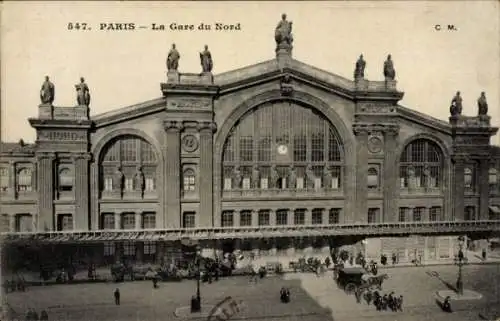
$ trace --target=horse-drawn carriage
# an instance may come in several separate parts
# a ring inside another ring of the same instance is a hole
[[[363,268],[351,267],[349,268],[341,268],[336,272],[337,278],[336,280],[339,287],[343,289],[347,294],[351,294],[357,291],[362,291],[374,288],[381,290],[383,281],[388,278],[388,274],[383,274],[376,276],[367,273]]]

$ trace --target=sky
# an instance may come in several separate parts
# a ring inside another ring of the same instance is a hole
[[[295,59],[352,80],[355,61],[362,52],[367,63],[364,77],[370,80],[383,80],[382,65],[388,53],[392,55],[397,75],[398,89],[405,92],[401,105],[444,120],[448,119],[450,102],[457,90],[462,91],[464,115],[477,115],[477,99],[482,91],[486,91],[492,123],[500,126],[500,1],[398,1],[260,2],[55,2],[1,2],[1,141],[35,141],[35,132],[26,119],[38,116],[39,90],[46,74],[56,86],[55,106],[74,106],[76,102],[75,85],[83,75],[92,92],[91,114],[95,115],[161,97],[160,82],[166,82],[166,57],[172,43],[176,44],[181,55],[179,72],[201,72],[198,54],[206,43],[212,54],[215,74],[275,58],[274,30],[283,12],[293,23],[294,45],[293,55]],[[199,31],[196,27],[200,24],[241,24],[240,31]],[[109,31],[100,29],[100,25],[109,23],[135,23],[136,30]],[[195,30],[175,31],[168,29],[171,23],[195,25]],[[68,30],[68,23],[86,23],[91,30]],[[154,31],[150,28],[153,23],[165,25],[166,30]],[[456,30],[447,31],[447,25],[454,25]],[[498,135],[491,143],[500,144]],[[149,27],[140,30],[139,24]],[[441,30],[435,30],[439,23]]]

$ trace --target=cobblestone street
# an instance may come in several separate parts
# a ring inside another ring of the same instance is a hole
[[[453,284],[456,278],[456,266],[381,269],[380,273],[388,273],[390,277],[384,284],[384,292],[393,291],[404,296],[404,312],[379,312],[365,303],[357,304],[353,295],[347,296],[333,281],[330,273],[319,278],[312,274],[285,274],[282,279],[275,277],[269,277],[256,284],[249,283],[247,277],[236,277],[222,280],[209,285],[203,283],[201,291],[204,305],[214,305],[228,296],[244,302],[245,308],[232,319],[244,318],[248,320],[346,320],[458,320],[479,320],[479,314],[499,304],[500,265],[471,266],[464,268],[465,287],[479,292],[483,295],[482,299],[469,302],[465,301],[453,306],[455,312],[451,314],[442,313],[434,300],[436,291],[446,289],[445,282]],[[173,315],[176,308],[189,305],[190,297],[195,293],[195,281],[183,281],[179,283],[161,283],[159,289],[153,290],[150,282],[140,282],[116,284],[62,285],[30,288],[26,293],[16,292],[8,295],[8,303],[18,313],[22,315],[29,306],[39,311],[44,308],[48,310],[52,320],[180,320]],[[292,304],[281,304],[278,297],[279,289],[283,286],[291,288]],[[113,291],[117,286],[121,291],[121,304],[118,308],[113,302]]]

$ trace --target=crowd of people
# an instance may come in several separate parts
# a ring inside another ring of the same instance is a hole
[[[373,304],[378,311],[387,311],[389,310],[395,312],[399,311],[403,312],[403,296],[401,295],[398,296],[393,292],[382,294],[378,291],[371,291],[369,288],[366,292],[356,291],[355,296],[358,304],[362,304],[363,298],[368,305]]]

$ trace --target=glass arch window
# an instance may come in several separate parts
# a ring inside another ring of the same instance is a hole
[[[222,190],[273,189],[341,189],[342,183],[342,170],[344,163],[344,149],[336,129],[324,116],[315,110],[295,103],[282,102],[267,103],[248,112],[234,126],[226,139],[223,149]]]
[[[442,179],[443,157],[442,151],[437,144],[430,140],[426,139],[417,139],[408,144],[405,148],[400,159],[400,171],[401,189],[417,189],[426,188],[433,189],[442,188]]]
[[[100,157],[99,167],[100,171],[100,190],[107,192],[119,191],[120,187],[131,192],[140,171],[144,177],[144,188],[145,192],[153,192],[156,187],[155,181],[157,176],[156,173],[158,162],[154,147],[148,142],[139,136],[131,135],[123,135],[115,138],[106,144]],[[121,174],[123,177],[119,178]]]
[[[17,191],[20,192],[27,192],[32,191],[32,173],[31,169],[26,168],[20,169],[17,174]]]
[[[58,180],[59,184],[59,191],[72,191],[74,183],[74,178],[72,172],[69,168],[64,167],[59,170]]]

